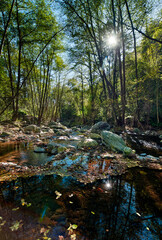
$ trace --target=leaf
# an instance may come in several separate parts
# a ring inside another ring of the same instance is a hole
[[[1,226],[3,226],[6,222],[7,221],[3,221],[0,225]]]
[[[13,208],[12,211],[16,211],[20,208],[18,206],[17,208]]]
[[[78,226],[75,224],[73,224],[72,227],[72,229],[77,229]]]
[[[22,227],[23,224],[22,223],[21,224],[22,220],[18,221],[15,221],[11,227],[9,228],[13,231],[14,231],[18,230],[21,226]]]
[[[94,215],[96,213],[92,211],[90,212]]]
[[[141,214],[137,212],[135,213],[139,216],[141,216]]]
[[[71,240],[76,240],[76,234],[73,234],[70,236]]]
[[[62,195],[60,192],[56,191],[55,190],[56,198],[56,199],[60,198]]]
[[[75,195],[71,194],[69,196],[70,198],[74,196]]]
[[[70,230],[69,231],[77,229],[78,226],[75,224],[70,224],[69,228],[66,230]]]
[[[64,240],[64,238],[61,234],[61,237],[59,234],[59,240]]]

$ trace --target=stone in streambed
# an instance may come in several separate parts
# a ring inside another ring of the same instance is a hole
[[[45,149],[40,147],[36,147],[34,150],[35,153],[45,153],[47,151]]]
[[[90,138],[86,138],[88,139],[84,139],[78,142],[77,147],[79,149],[86,147],[87,148],[94,148],[98,146],[98,143],[94,140]]]
[[[91,133],[95,133],[100,134],[103,130],[107,130],[106,131],[110,130],[110,125],[106,122],[101,121],[97,123],[91,127]]]
[[[40,127],[37,126],[33,124],[34,125],[29,125],[25,127],[24,128],[24,132],[27,133],[33,132],[36,133],[40,133]]]
[[[102,140],[104,145],[108,147],[108,149],[112,150],[113,151],[121,152],[126,155],[130,155],[132,153],[132,149],[126,146],[126,145],[123,139],[118,135],[109,131],[102,131],[101,134]]]
[[[89,136],[91,138],[97,140],[101,140],[101,136],[98,134],[94,133],[90,133]]]

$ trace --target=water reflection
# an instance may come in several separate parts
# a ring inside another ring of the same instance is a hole
[[[125,239],[160,239],[160,219],[159,215],[160,205],[157,204],[157,195],[160,199],[160,194],[159,181],[161,173],[157,172],[141,170],[142,172],[133,169],[133,176],[131,171],[127,176],[125,181],[123,177],[117,178],[110,178],[106,180],[99,180],[92,184],[85,185],[77,181],[71,177],[66,177],[62,178],[56,175],[44,176],[38,176],[27,178],[21,178],[15,181],[1,183],[0,188],[0,215],[2,218],[0,224],[4,221],[6,221],[4,225],[0,226],[1,230],[0,234],[1,240],[28,239],[44,239],[46,230],[50,230],[47,235],[53,240],[58,239],[60,235],[67,239],[71,239],[69,234],[76,234],[76,239],[79,240],[83,239],[88,240]],[[12,231],[10,227],[12,226],[14,221],[19,221],[22,220],[23,225],[16,231]],[[76,226],[71,233],[69,229],[70,224]]]
[[[16,142],[10,142],[8,143],[1,143],[0,146],[0,162],[10,162],[15,163],[19,165],[28,165],[39,166],[46,163],[52,159],[52,156],[48,156],[48,154],[47,153],[43,153],[39,154],[34,152],[33,149],[34,149],[34,145],[32,143],[24,142],[18,143],[20,142],[14,143]]]

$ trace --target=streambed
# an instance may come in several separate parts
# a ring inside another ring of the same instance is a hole
[[[19,178],[15,181],[0,183],[0,240],[44,239],[75,239],[79,240],[84,239],[88,240],[117,239],[160,239],[160,228],[162,221],[160,217],[161,208],[160,195],[161,174],[160,172],[143,169],[135,169],[132,171],[130,170],[126,175],[118,177],[110,177],[106,179],[96,181],[91,184],[84,184],[71,177],[62,177],[57,175],[43,176],[37,176],[26,178]]]
[[[104,148],[99,147],[92,151],[88,149],[85,151],[77,151],[73,153],[61,154],[58,158],[46,153],[35,153],[33,143],[27,142],[15,142],[11,143],[1,143],[0,148],[0,163],[9,164],[8,178],[2,171],[0,179],[0,240],[27,240],[40,239],[57,240],[70,239],[75,240],[140,239],[160,239],[162,218],[161,220],[160,215],[162,210],[161,203],[161,190],[162,172],[143,168],[138,161],[125,159],[123,162],[122,155],[114,155],[116,159],[111,159],[111,154],[108,154],[106,158],[101,158]],[[63,146],[71,145],[76,147],[76,142],[81,138],[74,135],[68,140],[63,138],[51,140]],[[131,168],[125,172],[125,164]],[[27,169],[26,173],[22,174],[22,169]],[[15,172],[16,168],[21,171]],[[6,178],[11,181],[5,181]]]

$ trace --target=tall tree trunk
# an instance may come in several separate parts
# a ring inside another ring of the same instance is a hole
[[[139,107],[138,92],[138,86],[139,82],[138,75],[138,69],[137,54],[136,41],[136,37],[134,29],[133,23],[129,9],[128,3],[127,0],[125,0],[126,7],[127,9],[128,15],[131,25],[133,35],[134,45],[135,62],[135,66],[136,80],[136,106],[137,104],[136,112],[136,116],[135,116],[138,123],[139,120]]]
[[[121,91],[121,96],[122,110],[122,127],[124,125],[124,121],[125,111],[125,104],[124,100],[123,85],[123,79],[122,72],[122,68],[121,57],[120,50],[118,47],[118,52],[119,66],[120,81]]]
[[[91,116],[92,122],[94,125],[94,91],[93,82],[92,69],[92,65],[90,53],[88,54],[89,68],[89,74],[90,84],[91,98]]]
[[[122,116],[122,120],[124,127],[125,125],[125,114],[126,98],[126,76],[125,72],[126,74],[125,67],[125,42],[124,35],[123,22],[123,18],[121,4],[121,0],[119,0],[119,13],[120,17],[121,33],[122,40],[123,56],[122,67],[123,71],[123,75],[122,82],[123,80],[122,87],[123,103]]]
[[[9,72],[10,84],[11,88],[12,98],[13,103],[12,104],[13,112],[15,112],[15,108],[14,93],[13,78],[12,71],[11,60],[10,47],[9,43],[8,38],[6,38],[7,42],[7,46],[8,58]]]
[[[18,30],[19,44],[18,62],[18,69],[17,84],[17,93],[15,99],[15,112],[13,114],[13,120],[16,120],[18,118],[19,102],[20,89],[21,73],[21,61],[22,45],[22,41],[21,34],[20,25],[19,18],[18,5],[17,0],[16,1],[16,14],[17,26]]]
[[[83,79],[82,68],[81,70],[81,101],[82,115],[82,121],[83,125],[85,122],[84,109],[84,84]]]

